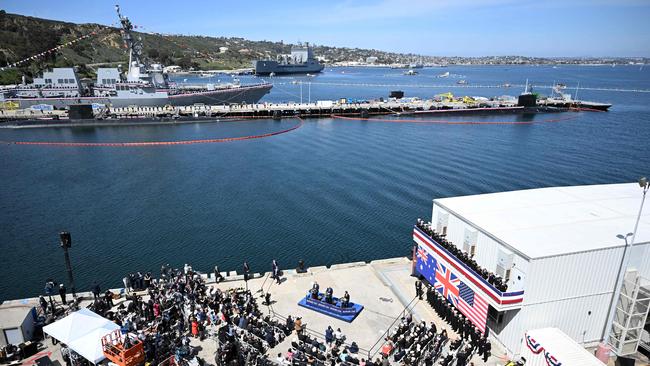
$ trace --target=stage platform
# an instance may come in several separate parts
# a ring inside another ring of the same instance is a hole
[[[333,303],[328,303],[323,300],[324,294],[319,293],[319,299],[313,299],[309,293],[299,301],[298,305],[337,319],[345,321],[349,323],[355,319],[363,309],[363,305],[350,302],[347,307],[342,307],[339,298],[332,297]]]

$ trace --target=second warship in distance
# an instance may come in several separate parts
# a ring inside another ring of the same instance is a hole
[[[129,51],[129,62],[127,74],[123,76],[118,68],[98,68],[96,83],[89,85],[83,85],[73,68],[57,68],[44,72],[42,78],[35,78],[31,84],[23,83],[0,94],[0,101],[14,102],[22,108],[43,104],[59,108],[77,104],[103,104],[115,107],[138,106],[190,105],[200,103],[209,105],[247,103],[256,103],[271,90],[273,84],[265,83],[242,85],[238,83],[218,84],[200,84],[192,85],[171,83],[161,64],[149,63],[142,57],[142,41],[133,35],[133,26],[130,20],[121,14],[119,6],[115,6],[121,25],[122,37]]]
[[[315,59],[312,49],[308,43],[292,46],[290,55],[279,55],[277,60],[259,60],[253,61],[253,68],[256,75],[269,75],[292,74],[296,74],[317,73],[322,71],[325,66]]]

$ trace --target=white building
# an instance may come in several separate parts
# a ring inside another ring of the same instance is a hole
[[[638,184],[603,185],[547,188],[437,199],[433,200],[432,227],[436,232],[446,234],[446,239],[464,252],[471,253],[479,266],[506,279],[508,287],[504,293],[498,290],[420,229],[414,228],[414,241],[446,267],[462,282],[488,303],[487,324],[491,334],[514,355],[519,355],[524,334],[530,330],[551,327],[558,328],[584,347],[593,346],[603,339],[616,281],[626,248],[625,241],[616,237],[633,231],[642,197],[642,190]],[[624,337],[628,351],[636,346],[647,320],[650,286],[644,278],[650,278],[650,209],[646,207],[642,214],[634,246],[626,250],[631,254],[622,299],[617,305],[627,311],[634,309],[629,317],[618,310],[614,320],[619,325],[614,336]]]
[[[367,57],[365,61],[366,61],[367,64],[374,64],[378,61],[378,57],[372,56],[368,57]]]
[[[591,353],[586,350],[563,332],[556,328],[545,328],[527,331],[521,347],[522,350],[521,355],[526,361],[526,366],[547,366],[550,364],[569,365],[592,366],[607,366],[603,362],[599,360]]]

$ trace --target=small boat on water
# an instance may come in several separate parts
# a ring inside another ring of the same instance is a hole
[[[441,78],[446,78],[450,76],[450,72],[444,72],[446,73],[439,74],[438,77]]]
[[[552,89],[552,94],[547,98],[538,100],[538,105],[542,105],[550,107],[565,108],[576,108],[607,111],[613,104],[588,101],[584,101],[576,99],[567,93],[561,91],[567,87],[563,84],[556,84]],[[578,88],[576,88],[576,97],[577,95]]]
[[[410,69],[402,74],[410,76],[417,75],[418,75],[418,72],[412,69]]]
[[[457,80],[457,84],[463,85],[467,84],[467,81],[463,79],[458,81]]]

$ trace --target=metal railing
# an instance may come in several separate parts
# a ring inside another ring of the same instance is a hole
[[[371,360],[380,350],[382,345],[385,338],[390,332],[397,322],[399,320],[406,315],[407,311],[410,312],[409,308],[417,302],[419,296],[415,296],[404,308],[399,314],[391,323],[386,330],[370,348],[367,353],[368,360]]]

